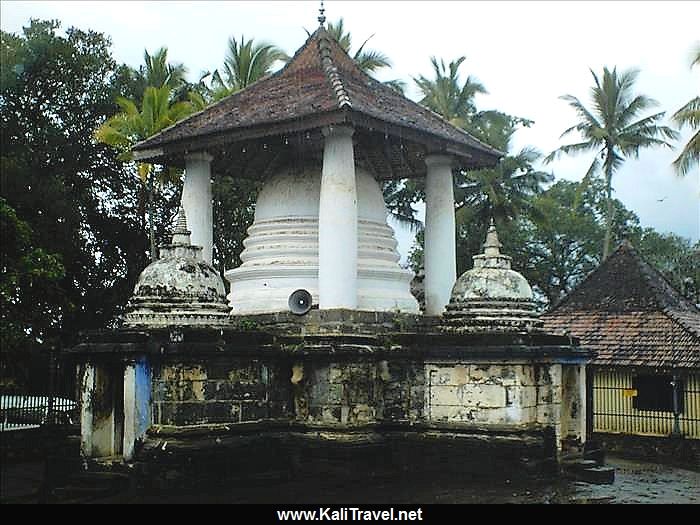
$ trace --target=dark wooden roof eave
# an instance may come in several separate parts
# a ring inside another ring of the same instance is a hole
[[[411,126],[403,126],[376,118],[351,109],[340,109],[334,111],[311,115],[305,118],[282,121],[255,126],[235,128],[193,137],[189,137],[149,147],[147,140],[133,147],[135,161],[169,165],[180,165],[185,154],[262,138],[304,132],[335,124],[353,124],[356,128],[371,131],[383,131],[388,135],[422,144],[429,153],[442,153],[455,156],[458,160],[457,165],[466,169],[475,169],[495,166],[503,154],[497,150],[485,151],[480,148],[463,144]]]

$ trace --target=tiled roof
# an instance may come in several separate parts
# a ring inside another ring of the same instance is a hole
[[[579,338],[582,346],[598,352],[592,364],[597,365],[670,367],[685,367],[700,368],[700,310],[675,290],[662,275],[647,263],[628,242],[624,242],[565,299],[542,317],[548,331],[569,333]]]
[[[189,141],[218,136],[218,144],[222,143],[221,135],[227,135],[233,141],[279,134],[318,127],[322,124],[349,122],[361,127],[395,136],[404,135],[418,141],[422,137],[433,146],[443,144],[445,150],[469,160],[470,164],[493,165],[503,153],[481,142],[464,131],[451,125],[440,116],[408,99],[396,91],[365,74],[329,34],[321,27],[312,35],[283,69],[183,120],[135,146],[134,150],[141,160],[148,160],[150,152],[176,147],[179,143],[183,151]]]

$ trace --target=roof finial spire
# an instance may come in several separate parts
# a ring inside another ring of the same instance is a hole
[[[485,243],[483,244],[484,252],[473,257],[475,268],[493,268],[510,269],[510,265],[511,257],[501,254],[500,249],[503,245],[500,243],[494,219],[492,216],[490,220]]]
[[[174,231],[173,230],[172,244],[191,244],[190,237],[191,231],[188,230],[185,211],[183,206],[181,205],[178,211],[177,222]]]
[[[496,256],[500,255],[500,248],[502,245],[499,240],[495,225],[495,222],[493,216],[490,218],[490,222],[486,238],[486,242],[484,244],[484,254],[490,256]]]
[[[318,19],[320,26],[324,26],[326,19],[325,15],[323,14],[325,13],[324,2],[325,1],[321,0],[320,4],[319,13]]]

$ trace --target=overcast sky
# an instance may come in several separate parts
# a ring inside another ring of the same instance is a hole
[[[463,55],[467,57],[460,70],[463,79],[473,74],[490,92],[476,98],[479,109],[496,109],[534,120],[534,127],[517,132],[513,147],[534,146],[546,154],[561,145],[560,134],[577,120],[575,114],[558,96],[569,93],[587,103],[592,79],[589,68],[601,72],[603,66],[641,69],[636,90],[656,99],[668,116],[700,92],[700,68],[689,69],[691,48],[700,38],[700,2],[609,2],[527,2],[329,1],[325,2],[326,15],[331,22],[343,17],[357,44],[373,34],[369,47],[383,51],[393,62],[393,70],[380,75],[380,79],[401,78],[408,82],[408,97],[417,100],[418,94],[410,79],[420,74],[431,76],[430,57],[434,55],[448,61]],[[144,47],[152,52],[161,46],[168,46],[170,60],[185,63],[193,81],[201,71],[221,67],[229,35],[253,37],[275,43],[291,55],[307,39],[305,30],[317,27],[318,1],[201,2],[131,1],[27,2],[4,0],[0,3],[0,28],[18,33],[31,17],[60,19],[64,27],[72,26],[104,32],[112,38],[114,58],[136,67],[142,62]],[[640,216],[641,224],[696,240],[700,237],[700,170],[695,170],[683,179],[676,176],[670,166],[678,151],[656,149],[642,153],[638,160],[631,159],[614,176],[615,196]],[[561,178],[580,180],[592,160],[590,155],[560,160],[544,168]],[[409,240],[400,234],[404,255]],[[683,144],[691,134],[686,130]]]

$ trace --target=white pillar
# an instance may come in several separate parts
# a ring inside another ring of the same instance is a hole
[[[211,264],[213,249],[213,214],[211,180],[211,166],[212,156],[204,152],[198,152],[186,155],[186,163],[185,178],[181,202],[185,210],[188,226],[192,233],[191,238],[192,244],[203,247],[202,255],[204,260]]]
[[[80,379],[80,386],[81,390],[80,394],[81,440],[81,452],[84,457],[92,457],[93,453],[93,414],[92,399],[95,388],[95,368],[91,363],[86,363]]]
[[[124,459],[129,460],[133,457],[136,440],[137,427],[136,418],[136,372],[134,363],[130,363],[125,366],[124,375],[123,404],[124,412],[124,417],[123,428],[124,426],[122,451]]]
[[[323,129],[324,143],[323,162],[319,209],[319,309],[343,308],[356,309],[358,300],[357,285],[357,251],[358,247],[357,224],[357,215],[358,211],[354,155],[352,136],[354,131],[351,127],[334,126]]]
[[[426,208],[424,258],[426,315],[441,315],[450,298],[456,277],[455,216],[451,157],[443,155],[428,155],[425,160],[427,166],[426,187]]]
[[[578,426],[577,430],[581,440],[581,443],[585,443],[587,439],[587,411],[591,409],[587,404],[587,372],[585,363],[578,365],[578,395],[579,399]]]

